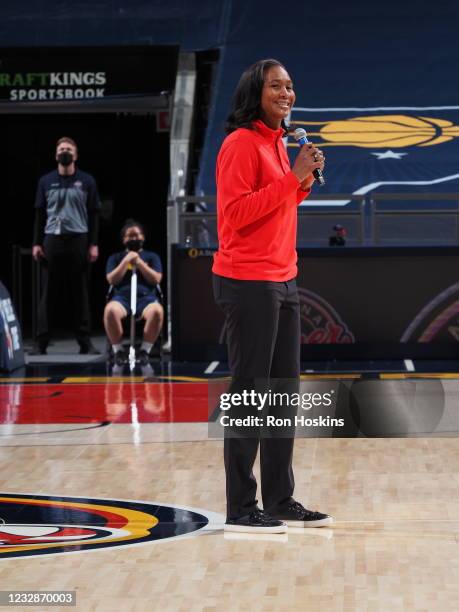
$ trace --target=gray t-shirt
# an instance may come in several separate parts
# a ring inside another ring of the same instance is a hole
[[[60,175],[56,169],[40,178],[38,185],[35,203],[35,208],[46,208],[46,215],[45,234],[55,235],[88,233],[88,212],[98,210],[100,206],[96,183],[92,176],[76,168],[75,174],[68,176]]]

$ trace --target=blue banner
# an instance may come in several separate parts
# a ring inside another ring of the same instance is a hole
[[[326,185],[315,190],[319,193],[349,193],[365,195],[375,190],[379,192],[453,192],[459,190],[459,107],[411,107],[329,108],[315,109],[296,106],[291,115],[296,127],[305,128],[309,139],[322,149],[326,157]],[[292,163],[296,155],[298,146],[291,138],[288,147]]]

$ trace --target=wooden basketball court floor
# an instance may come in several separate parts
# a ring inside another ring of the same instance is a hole
[[[289,610],[334,611],[346,610],[440,612],[459,609],[459,447],[456,437],[368,438],[298,438],[295,447],[296,498],[310,508],[333,514],[336,521],[332,528],[289,530],[289,534],[249,536],[223,533],[225,498],[221,440],[209,439],[207,421],[207,379],[226,375],[217,369],[207,375],[201,367],[175,367],[156,377],[142,374],[106,376],[100,369],[74,366],[72,370],[42,366],[28,369],[23,378],[13,375],[0,379],[0,454],[1,458],[0,535],[0,591],[76,591],[78,610],[265,611]],[[442,379],[454,404],[459,390],[458,373],[442,374],[423,375]],[[360,377],[360,373],[322,374],[319,378]],[[95,532],[112,525],[112,534]]]

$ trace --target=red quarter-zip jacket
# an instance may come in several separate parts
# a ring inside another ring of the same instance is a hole
[[[222,145],[217,160],[216,172],[217,192],[217,216],[219,248],[214,257],[213,272],[221,276],[243,280],[288,281],[297,275],[296,233],[297,229],[297,206],[310,192],[301,189],[299,180],[291,170],[286,150],[282,141],[283,129],[272,130],[260,120],[256,120],[253,130],[239,128],[226,137]]]

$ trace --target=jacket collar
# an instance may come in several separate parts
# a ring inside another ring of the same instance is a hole
[[[265,138],[274,141],[278,139],[279,137],[283,137],[284,133],[284,129],[281,127],[274,130],[269,128],[262,120],[258,119],[253,122],[254,128]]]

